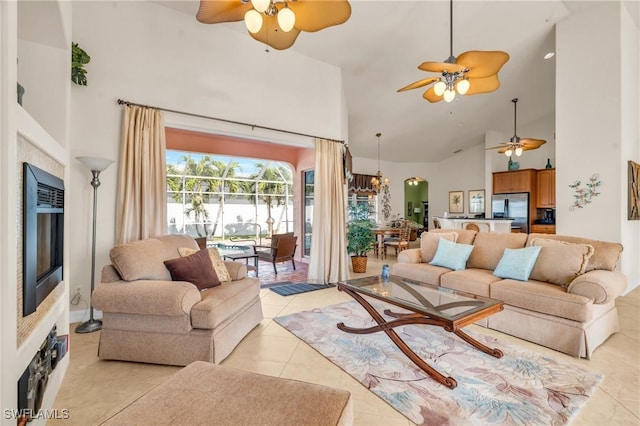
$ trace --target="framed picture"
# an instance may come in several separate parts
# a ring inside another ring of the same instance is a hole
[[[628,220],[640,220],[640,164],[636,163],[632,161],[628,161]]]
[[[485,190],[470,190],[468,193],[469,201],[468,199],[469,205],[469,213],[475,213],[477,214],[485,212]]]
[[[449,213],[464,213],[464,191],[449,191]]]

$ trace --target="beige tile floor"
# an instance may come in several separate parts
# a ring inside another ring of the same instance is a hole
[[[221,364],[241,369],[279,377],[292,378],[349,390],[353,396],[355,425],[405,426],[414,424],[395,410],[317,352],[273,321],[274,317],[346,301],[351,299],[334,288],[292,296],[282,297],[268,290],[261,290],[261,296],[265,319],[236,348]],[[99,332],[81,335],[71,334],[70,365],[53,408],[70,410],[70,420],[50,420],[49,425],[93,425],[118,411],[165,379],[169,375],[178,370],[176,367],[98,360],[96,356]],[[592,360],[576,359],[513,337],[475,326],[479,331],[494,335],[504,341],[547,354],[604,373],[605,380],[574,421],[572,425],[640,425],[640,289],[636,289],[628,295],[618,299],[621,330],[595,351]],[[351,274],[355,277],[379,273],[382,261],[369,257],[368,274]],[[396,259],[392,254],[386,263],[392,263]]]

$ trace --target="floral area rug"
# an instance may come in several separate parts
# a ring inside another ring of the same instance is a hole
[[[603,379],[602,375],[562,361],[503,343],[491,337],[465,329],[467,333],[489,347],[501,349],[505,355],[499,360],[474,348],[454,335],[434,326],[412,325],[394,328],[403,340],[420,356],[440,372],[457,380],[458,386],[452,390],[438,383],[411,362],[392,342],[384,332],[361,335],[340,331],[335,325],[340,322],[352,327],[368,327],[376,324],[360,305],[354,301],[275,318],[275,321],[306,342],[404,415],[417,425],[565,425],[586,402]],[[377,301],[372,303],[381,313],[385,306],[397,312],[398,308]]]

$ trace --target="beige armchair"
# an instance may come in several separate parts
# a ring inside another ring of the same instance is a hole
[[[110,250],[111,265],[103,267],[101,283],[95,289],[92,299],[94,307],[103,312],[103,328],[101,333],[98,354],[100,359],[119,360],[183,366],[197,360],[218,363],[230,354],[236,346],[263,318],[259,292],[258,278],[248,277],[245,265],[238,262],[224,262],[233,281],[200,291],[193,283],[182,281],[172,281],[170,273],[165,266],[164,261],[180,257],[177,249],[185,247],[198,250],[198,245],[193,238],[183,235],[168,235],[116,246]]]
[[[288,233],[284,234],[274,234],[272,237],[270,246],[254,245],[254,252],[258,257],[258,259],[270,262],[273,264],[275,275],[277,272],[276,263],[284,262],[290,260],[292,263],[294,271],[296,269],[294,256],[297,245],[297,236],[294,236],[293,233]]]

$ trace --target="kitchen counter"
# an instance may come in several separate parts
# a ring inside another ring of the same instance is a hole
[[[482,232],[499,232],[508,233],[512,232],[511,225],[513,219],[496,219],[486,218],[482,219],[478,218],[468,218],[436,217],[440,223],[442,228],[451,229],[464,229],[468,223],[476,223]]]

